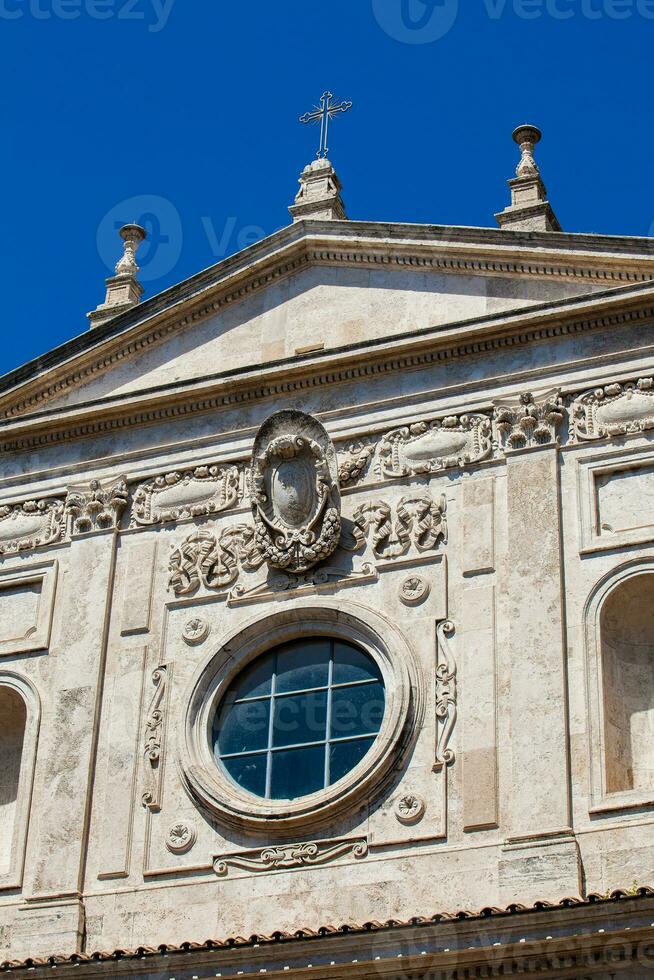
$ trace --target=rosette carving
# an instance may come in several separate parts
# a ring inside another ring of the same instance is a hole
[[[341,531],[339,480],[336,454],[331,440],[322,425],[312,417],[296,411],[282,411],[271,416],[260,429],[255,441],[250,472],[250,491],[254,517],[256,546],[270,566],[294,573],[303,573],[331,555],[338,545]]]

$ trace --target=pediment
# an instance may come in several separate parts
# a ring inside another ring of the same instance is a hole
[[[563,302],[654,276],[654,260],[649,256],[617,256],[570,248],[564,253],[559,240],[585,237],[554,235],[556,248],[526,248],[519,235],[487,229],[436,229],[420,226],[379,226],[347,222],[302,222],[147,302],[6,378],[0,392],[0,410],[11,417],[125,399],[231,373],[267,369],[273,365],[319,353],[324,355],[395,338]]]

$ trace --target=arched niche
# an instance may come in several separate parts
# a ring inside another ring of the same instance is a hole
[[[38,696],[29,681],[10,672],[0,671],[0,825],[2,829],[0,836],[0,889],[21,887],[32,793],[40,710]]]
[[[654,571],[645,571],[628,577],[616,585],[605,598],[600,611],[600,637],[604,726],[605,785],[608,794],[634,791],[647,794],[654,792]]]

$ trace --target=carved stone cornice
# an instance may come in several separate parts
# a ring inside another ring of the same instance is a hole
[[[380,341],[360,343],[322,354],[307,354],[266,366],[265,379],[262,383],[262,366],[229,372],[157,389],[17,419],[0,423],[0,451],[12,452],[135,426],[192,415],[341,382],[351,382],[374,375],[405,371],[460,357],[528,345],[536,341],[612,327],[654,318],[654,285],[647,283],[645,293],[638,287],[564,301],[386,338]],[[645,297],[652,305],[642,304]]]

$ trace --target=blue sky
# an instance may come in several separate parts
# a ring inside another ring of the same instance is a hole
[[[86,330],[85,313],[103,300],[107,264],[118,259],[117,221],[145,221],[154,231],[155,247],[142,247],[143,282],[148,297],[286,224],[301,168],[314,157],[317,130],[299,125],[298,116],[312,107],[326,88],[355,107],[335,124],[330,155],[342,180],[350,218],[494,226],[493,214],[509,203],[506,183],[518,159],[510,133],[518,123],[533,122],[545,131],[537,157],[564,230],[648,236],[654,221],[652,51],[654,44],[654,0],[311,0],[228,2],[221,0],[0,0],[0,46],[4,243],[2,260],[4,335],[0,374]]]

